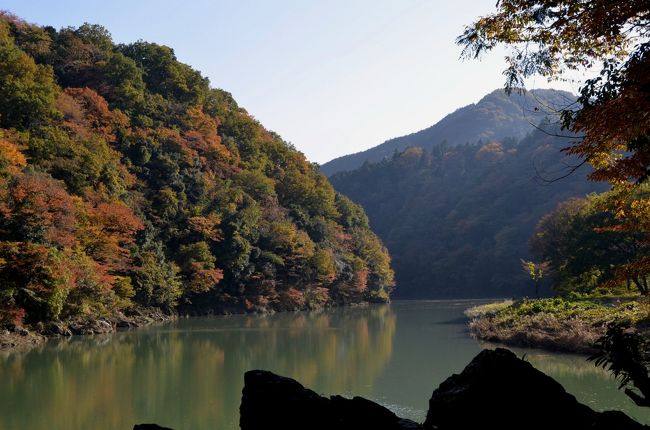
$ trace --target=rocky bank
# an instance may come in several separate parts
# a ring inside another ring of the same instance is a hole
[[[107,317],[91,318],[79,318],[71,321],[61,322],[39,323],[29,328],[16,325],[8,325],[0,328],[0,350],[6,350],[10,349],[22,351],[46,342],[48,338],[57,337],[67,337],[75,335],[87,335],[107,333],[111,333],[121,329],[125,329],[147,325],[156,322],[168,321],[176,317],[173,312],[166,312],[158,308],[132,308],[122,312],[118,311]]]

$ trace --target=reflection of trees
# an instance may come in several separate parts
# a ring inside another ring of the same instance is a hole
[[[246,316],[210,319],[191,319],[160,327],[146,328],[109,337],[77,338],[49,345],[22,355],[10,354],[0,358],[0,429],[42,428],[59,429],[97,428],[102,429],[130,428],[135,422],[154,421],[177,428],[238,428],[238,412],[244,371],[254,368],[265,368],[297,379],[311,388],[324,393],[350,392],[367,396],[373,383],[390,358],[396,323],[395,315],[387,305],[358,309],[339,309],[318,313],[280,314],[266,317]]]

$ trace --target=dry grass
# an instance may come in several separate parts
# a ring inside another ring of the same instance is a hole
[[[586,321],[579,319],[561,319],[553,315],[545,314],[537,315],[523,316],[516,321],[497,321],[493,318],[487,317],[476,318],[470,322],[470,330],[475,337],[492,342],[496,342],[515,346],[534,347],[560,351],[581,352],[593,352],[593,344],[605,331],[604,325],[596,326]]]
[[[469,325],[471,333],[478,339],[515,346],[534,347],[552,350],[585,353],[594,352],[593,343],[604,334],[608,322],[614,319],[623,318],[638,321],[647,316],[647,305],[632,301],[615,306],[610,306],[594,302],[573,302],[555,298],[556,299],[526,300],[509,304],[499,303],[469,309],[466,313],[471,319]]]

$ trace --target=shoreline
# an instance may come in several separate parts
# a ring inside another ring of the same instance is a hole
[[[157,323],[172,321],[179,318],[188,318],[239,315],[268,315],[277,313],[308,312],[340,307],[361,308],[379,304],[387,304],[391,301],[385,303],[365,301],[356,303],[336,304],[314,308],[276,310],[271,308],[260,311],[248,311],[242,307],[231,306],[209,309],[200,307],[194,308],[180,307],[176,309],[164,311],[156,307],[138,307],[116,312],[111,317],[80,318],[64,322],[38,323],[28,329],[23,326],[10,325],[0,328],[0,353],[7,352],[26,352],[35,347],[45,344],[51,339],[100,334],[110,334],[134,328],[138,328]]]
[[[115,313],[109,317],[85,318],[64,322],[37,323],[31,330],[21,326],[11,325],[0,329],[0,352],[26,352],[33,348],[46,343],[51,339],[100,334],[108,334],[132,328],[137,328],[160,322],[171,321],[179,317],[176,312],[165,312],[158,308],[144,308],[138,307]]]
[[[470,335],[478,340],[514,347],[535,348],[555,352],[582,354],[590,354],[598,351],[594,345],[599,338],[605,334],[609,322],[618,319],[628,319],[637,325],[647,314],[643,305],[635,300],[627,299],[611,303],[606,303],[596,300],[571,301],[559,298],[527,299],[488,304],[467,309],[464,314],[468,317],[468,327]],[[647,335],[649,330],[645,323],[638,327]]]

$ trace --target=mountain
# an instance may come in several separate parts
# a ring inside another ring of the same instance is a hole
[[[497,141],[510,137],[519,140],[523,138],[549,114],[561,107],[565,107],[575,102],[576,97],[568,92],[546,89],[538,89],[522,93],[513,92],[509,97],[504,90],[496,90],[482,98],[479,102],[463,107],[448,115],[431,127],[409,135],[391,139],[371,149],[337,158],[322,165],[320,170],[329,176],[339,172],[357,169],[366,162],[377,162],[390,157],[396,152],[400,152],[409,147],[429,148],[444,142],[448,145],[453,146],[471,143]]]
[[[107,28],[89,24],[61,29],[31,25],[8,13],[0,13],[0,324],[20,324],[99,317],[138,306],[172,308],[182,305],[184,312],[256,312],[303,309],[365,301],[387,301],[394,281],[387,251],[370,229],[364,210],[334,190],[326,178],[294,148],[256,121],[225,91],[211,87],[207,78],[177,59],[172,48],[142,41],[115,45]]]
[[[383,240],[392,256],[397,280],[396,298],[436,298],[489,297],[532,294],[532,283],[521,270],[520,259],[530,259],[527,243],[539,219],[566,198],[603,190],[604,186],[587,181],[582,169],[563,179],[554,180],[567,173],[569,166],[578,162],[564,156],[559,150],[569,145],[570,138],[558,137],[559,129],[534,130],[522,140],[509,139],[453,146],[445,143],[429,145],[427,149],[412,147],[378,163],[366,163],[357,170],[335,174],[329,178],[336,189],[362,205],[369,217],[371,226]]]

